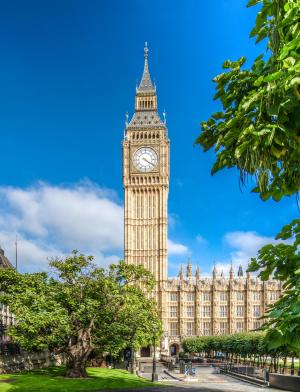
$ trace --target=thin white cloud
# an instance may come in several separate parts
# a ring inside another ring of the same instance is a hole
[[[259,250],[265,245],[278,243],[283,241],[276,241],[273,237],[263,236],[254,231],[235,231],[225,234],[224,239],[225,244],[231,248],[230,254],[231,262],[218,262],[216,264],[218,271],[223,270],[225,274],[228,274],[232,263],[235,272],[241,264],[245,272],[249,262],[251,258],[257,256]]]
[[[199,233],[196,237],[196,240],[198,244],[207,244],[208,241],[201,235]]]
[[[18,232],[18,269],[24,272],[39,271],[43,271],[47,270],[47,264],[49,259],[53,257],[60,257],[65,256],[64,252],[54,247],[43,242],[28,239],[22,236]],[[16,237],[15,233],[11,232],[0,231],[0,242],[1,246],[5,251],[6,255],[14,266],[16,264],[16,260],[15,245]]]
[[[189,253],[189,251],[188,247],[182,244],[174,242],[170,240],[168,240],[168,251],[169,255],[181,255]]]
[[[174,229],[176,225],[180,222],[179,216],[175,213],[169,213],[168,216],[168,223],[170,228]]]

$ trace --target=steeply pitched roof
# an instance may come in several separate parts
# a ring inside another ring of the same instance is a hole
[[[0,247],[0,268],[14,268],[10,261],[8,259],[5,255],[5,254],[4,250]]]
[[[151,128],[156,127],[156,126],[160,128],[165,125],[164,124],[156,111],[144,111],[146,112],[142,112],[134,113],[134,114],[128,126],[131,128],[144,128],[151,127]]]
[[[146,41],[144,49],[144,68],[142,78],[138,88],[137,89],[138,92],[142,92],[155,91],[155,88],[153,84],[152,83],[149,70],[148,61],[148,54],[149,50]]]

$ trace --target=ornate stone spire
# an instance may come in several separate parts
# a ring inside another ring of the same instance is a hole
[[[142,92],[143,91],[151,91],[155,90],[155,88],[152,83],[149,70],[148,61],[148,54],[149,50],[148,47],[147,42],[145,42],[144,53],[144,68],[142,78],[137,90]]]
[[[213,279],[216,279],[217,277],[217,269],[215,264],[214,263],[213,275]]]
[[[198,280],[200,279],[200,270],[199,266],[197,266],[195,276],[197,281]]]
[[[251,275],[249,271],[248,270],[249,266],[249,262],[248,264],[246,272],[246,275],[247,279],[250,279]]]
[[[190,258],[188,258],[187,269],[187,277],[192,277],[192,267],[190,262]]]
[[[244,274],[243,271],[242,265],[240,265],[238,271],[238,277],[243,277]]]
[[[183,266],[182,263],[180,267],[179,276],[180,280],[184,280],[184,275]]]
[[[125,124],[126,130],[139,130],[144,129],[148,130],[149,128],[166,129],[166,125],[165,121],[162,121],[158,113],[157,100],[156,88],[151,80],[148,63],[148,54],[149,50],[146,42],[145,44],[144,51],[144,68],[142,77],[139,86],[136,87],[135,108],[135,112],[132,117],[130,121],[127,119]]]
[[[230,268],[229,275],[231,280],[234,279],[234,271],[232,261],[231,263],[231,267]]]

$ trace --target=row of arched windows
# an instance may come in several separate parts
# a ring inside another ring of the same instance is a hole
[[[138,103],[138,109],[151,109],[155,108],[154,101],[154,99],[152,98],[146,98],[142,99],[139,99],[137,103]]]
[[[158,139],[160,136],[159,132],[155,133],[156,132],[143,132],[139,131],[137,132],[133,132],[132,135],[131,139],[134,140],[152,139]]]
[[[144,185],[159,183],[159,177],[157,176],[146,176],[144,177],[138,176],[134,177],[132,177],[131,182],[136,185],[141,185],[146,184]]]

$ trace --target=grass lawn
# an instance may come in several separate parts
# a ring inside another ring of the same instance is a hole
[[[151,382],[133,375],[124,370],[96,368],[88,368],[89,379],[65,379],[63,376],[63,368],[59,367],[51,368],[15,374],[10,374],[0,375],[0,392],[67,392],[96,391],[107,390],[116,388],[134,388],[154,385]]]

